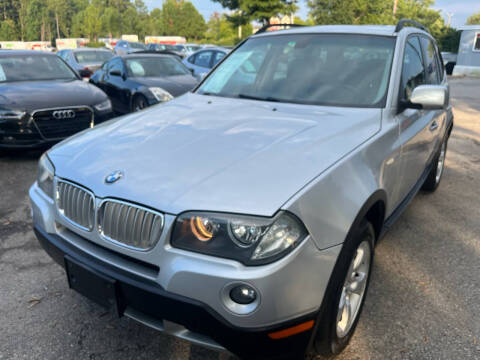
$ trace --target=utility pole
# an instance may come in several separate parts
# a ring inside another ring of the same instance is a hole
[[[398,0],[394,0],[393,13],[394,17],[396,15],[398,3]]]
[[[452,19],[454,15],[454,13],[451,13],[445,12],[446,15],[448,20],[447,21],[447,27],[450,27],[451,25]]]

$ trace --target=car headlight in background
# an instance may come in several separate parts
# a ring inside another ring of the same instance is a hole
[[[110,101],[111,100],[107,99],[106,100],[96,105],[94,105],[94,107],[97,111],[101,112],[109,110],[111,110],[112,106]]]
[[[161,88],[157,87],[150,87],[149,89],[157,100],[161,102],[166,102],[172,100],[174,97],[168,92]]]
[[[39,187],[44,191],[46,195],[53,199],[54,197],[54,187],[53,182],[55,170],[53,165],[46,154],[43,154],[39,160],[37,178],[37,182]]]
[[[280,212],[275,218],[270,218],[202,212],[189,212],[181,215],[177,218],[171,240],[172,246],[182,249],[215,256],[237,260],[246,265],[260,265],[270,263],[284,256],[291,251],[309,234],[301,222],[296,216],[287,212]]]
[[[18,120],[22,118],[25,114],[25,112],[14,110],[13,110],[4,109],[0,110],[0,120]]]

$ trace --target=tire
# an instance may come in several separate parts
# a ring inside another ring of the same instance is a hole
[[[454,68],[456,64],[457,63],[450,63],[452,62],[448,63],[447,64],[445,67],[447,75],[452,75]]]
[[[135,112],[140,111],[148,107],[148,103],[146,98],[142,95],[135,95],[135,96],[132,102],[132,112]]]
[[[358,228],[354,230],[345,243],[331,277],[318,319],[315,337],[308,358],[318,355],[329,357],[339,354],[348,344],[354,332],[361,313],[368,289],[373,261],[375,238],[375,232],[371,223],[363,220]],[[350,313],[345,310],[348,302],[352,305]],[[363,274],[363,281],[359,280]],[[354,265],[358,265],[355,270]]]
[[[447,152],[447,147],[448,137],[445,137],[439,150],[435,157],[433,162],[433,166],[422,187],[423,190],[429,192],[434,192],[438,187],[441,181],[444,172],[446,152]]]

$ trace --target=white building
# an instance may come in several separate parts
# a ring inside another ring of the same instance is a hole
[[[458,28],[462,30],[456,66],[453,71],[453,75],[473,75],[480,76],[480,25],[467,25]]]

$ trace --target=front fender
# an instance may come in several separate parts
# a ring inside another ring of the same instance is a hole
[[[364,218],[372,205],[381,200],[387,209],[387,192],[382,189],[383,160],[373,153],[368,146],[364,150],[356,152],[345,158],[321,175],[286,203],[283,208],[297,215],[304,223],[318,248],[325,249],[343,243],[352,227]],[[380,219],[381,225],[384,219]]]

